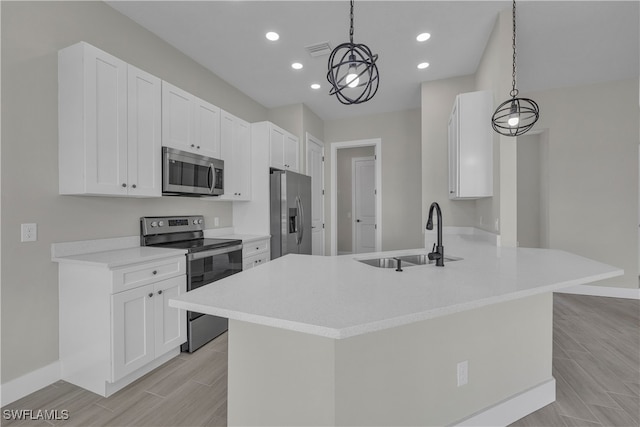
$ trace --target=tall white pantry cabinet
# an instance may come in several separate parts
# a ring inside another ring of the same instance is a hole
[[[80,42],[59,51],[58,61],[59,105],[59,194],[76,194],[145,197],[161,197],[161,160],[159,155],[161,144],[161,83],[160,79],[84,42]]]

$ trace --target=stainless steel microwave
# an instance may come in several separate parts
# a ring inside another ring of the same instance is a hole
[[[222,160],[196,154],[167,147],[162,147],[162,156],[163,160],[162,165],[163,183],[162,191],[163,195],[202,196],[218,196],[224,194],[224,161]]]

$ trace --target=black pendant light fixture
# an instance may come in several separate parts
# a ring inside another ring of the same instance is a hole
[[[328,62],[328,69],[327,78],[331,86],[329,95],[335,95],[341,103],[347,105],[364,103],[372,98],[377,92],[379,85],[378,69],[376,63],[379,55],[373,53],[365,44],[354,44],[353,40],[354,28],[354,0],[350,1],[350,41],[339,45],[331,52]]]
[[[512,85],[512,89],[510,93],[511,98],[499,105],[492,117],[492,127],[499,134],[507,136],[518,136],[523,134],[530,130],[539,117],[539,108],[536,102],[527,98],[518,98],[518,91],[516,88],[516,5],[515,0],[513,0],[513,10],[512,14],[513,20],[513,36],[512,40],[513,54]]]

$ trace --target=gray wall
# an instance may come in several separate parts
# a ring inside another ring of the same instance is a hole
[[[624,276],[598,283],[603,285],[638,288],[638,143],[638,79],[523,94],[540,104],[541,116],[537,127],[548,131],[549,247],[566,250],[625,269]]]
[[[50,245],[56,242],[139,235],[139,216],[166,214],[203,214],[208,224],[213,225],[213,217],[220,217],[220,227],[232,226],[232,206],[230,202],[213,202],[182,198],[139,199],[69,196],[58,196],[57,50],[80,41],[85,41],[182,88],[250,122],[267,120],[266,109],[169,45],[103,3],[92,2],[1,2],[2,58],[2,163],[1,167],[2,299],[2,357],[1,375],[3,383],[56,361],[58,357],[58,316],[57,265],[51,262]],[[20,223],[38,223],[38,242],[20,243]]]
[[[382,162],[381,170],[382,184],[381,194],[383,203],[382,210],[382,249],[387,250],[424,247],[423,238],[419,231],[423,227],[421,219],[421,166],[420,109],[409,110],[347,119],[326,121],[324,130],[325,140],[325,177],[330,177],[330,160],[329,151],[331,143],[377,138],[381,138]],[[326,186],[325,203],[326,235],[331,236],[331,222],[330,224],[331,201],[330,186]],[[330,241],[327,237],[326,253],[330,253]]]
[[[353,174],[352,165],[352,159],[358,157],[373,157],[375,154],[375,147],[370,146],[368,147],[346,148],[337,150],[337,157],[336,161],[337,165],[336,173],[337,177],[337,232],[337,246],[338,254],[345,253],[351,253],[353,250],[353,223],[354,219],[352,209],[352,178]]]

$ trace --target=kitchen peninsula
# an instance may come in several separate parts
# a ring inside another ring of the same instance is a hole
[[[426,249],[333,257],[289,255],[170,300],[171,306],[229,318],[228,425],[396,425],[507,424],[555,400],[555,381],[552,376],[552,291],[621,275],[623,270],[559,250],[498,247],[474,236],[446,236],[444,240],[445,254],[463,258],[439,268],[434,265],[403,265],[401,273],[393,268],[377,268],[357,260],[425,253]]]

